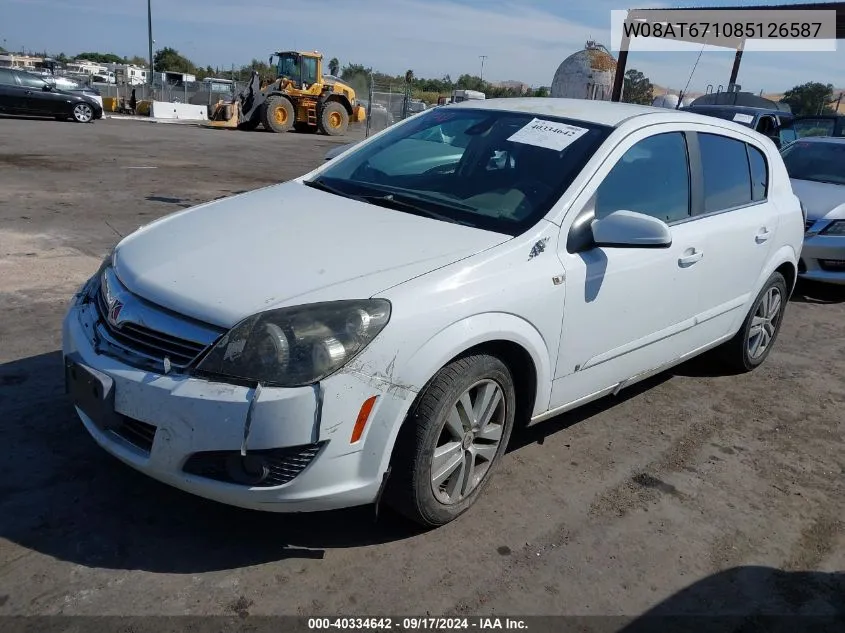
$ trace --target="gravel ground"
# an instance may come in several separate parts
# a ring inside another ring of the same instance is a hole
[[[63,392],[59,326],[67,300],[119,236],[174,210],[297,176],[318,163],[329,148],[348,140],[306,135],[205,130],[196,127],[107,120],[88,125],[0,117],[0,434],[0,615],[291,614],[309,615],[542,614],[639,616],[645,613],[845,613],[845,452],[845,292],[802,284],[791,301],[776,349],[763,368],[741,377],[716,374],[703,358],[647,382],[519,434],[483,497],[468,515],[438,530],[422,533],[387,511],[376,520],[371,508],[316,515],[289,516],[243,511],[189,496],[137,474],[100,450],[78,422]]]

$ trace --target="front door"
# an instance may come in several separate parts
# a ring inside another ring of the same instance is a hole
[[[15,77],[18,84],[23,91],[24,109],[28,112],[40,115],[54,115],[68,112],[67,102],[68,96],[46,89],[47,83],[39,77],[25,73],[15,73]]]
[[[704,244],[695,222],[691,222],[691,183],[686,134],[663,125],[660,132],[651,128],[633,133],[620,144],[582,194],[563,223],[559,254],[566,272],[566,299],[559,350],[552,391],[551,408],[563,407],[611,390],[626,380],[663,365],[701,345],[694,319],[702,306],[697,296],[703,280]],[[664,220],[670,227],[673,243],[668,247],[597,247],[591,243],[590,221],[618,210],[638,211]]]

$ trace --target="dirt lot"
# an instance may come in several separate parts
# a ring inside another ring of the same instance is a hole
[[[507,457],[479,504],[458,522],[423,534],[388,512],[375,521],[371,508],[305,517],[263,514],[229,508],[175,491],[128,469],[99,449],[80,425],[63,393],[59,326],[67,300],[118,238],[150,220],[186,206],[293,177],[316,165],[337,138],[203,130],[194,127],[108,120],[89,125],[0,118],[0,523],[0,614],[82,614],[502,614],[640,615],[654,608],[663,613],[845,613],[845,346],[845,293],[802,285],[791,303],[775,352],[760,370],[741,376],[713,375],[707,362],[696,361],[614,397],[549,421],[516,437]]]

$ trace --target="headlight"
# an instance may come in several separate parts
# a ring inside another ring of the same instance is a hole
[[[818,234],[824,235],[841,236],[845,236],[845,220],[835,220],[829,224]]]
[[[197,373],[259,381],[263,384],[285,387],[303,386],[319,381],[341,368],[369,344],[388,322],[391,309],[390,303],[382,299],[327,302],[272,310],[254,315],[239,323],[219,341],[197,367]]]

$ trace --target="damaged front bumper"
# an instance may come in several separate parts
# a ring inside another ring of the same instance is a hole
[[[376,378],[340,372],[314,386],[295,388],[254,388],[207,380],[179,372],[159,373],[127,364],[121,359],[94,349],[98,310],[81,292],[73,301],[63,321],[63,346],[67,390],[87,431],[103,449],[130,466],[162,482],[200,496],[241,507],[282,512],[318,511],[374,503],[387,469],[392,442],[414,394],[400,390]],[[351,442],[354,427],[363,403],[373,396],[378,397],[359,440]]]

